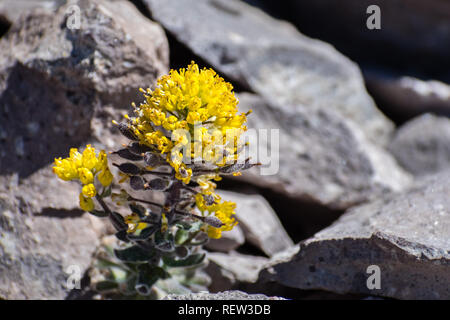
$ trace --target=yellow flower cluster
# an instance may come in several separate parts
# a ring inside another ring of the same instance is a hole
[[[207,204],[202,193],[198,193],[195,198],[197,207],[201,211],[203,216],[208,215],[214,214],[214,216],[220,220],[223,224],[220,228],[216,228],[212,226],[208,226],[206,231],[209,237],[216,239],[220,238],[222,231],[228,231],[232,230],[234,226],[238,223],[233,216],[235,213],[236,203],[229,201],[218,202],[221,200],[219,196],[215,194],[211,194],[215,202],[210,205]]]
[[[140,143],[154,148],[167,156],[167,161],[175,170],[177,178],[187,184],[191,179],[192,171],[188,166],[192,159],[200,159],[216,166],[222,166],[235,162],[241,147],[239,139],[241,134],[247,129],[244,125],[247,114],[238,114],[237,106],[238,102],[232,90],[232,85],[219,76],[211,69],[199,69],[198,65],[193,62],[185,69],[171,70],[169,74],[160,78],[154,91],[141,89],[144,94],[146,101],[138,106],[134,105],[136,117],[128,118],[134,133],[139,139]]]
[[[113,177],[108,167],[107,156],[105,151],[101,150],[97,157],[95,149],[88,144],[82,154],[75,148],[71,148],[69,157],[64,159],[60,158],[55,158],[54,162],[53,171],[60,179],[67,181],[78,179],[83,185],[82,190],[79,196],[80,206],[84,211],[92,211],[94,208],[94,204],[91,198],[97,196],[97,191],[94,182],[94,178],[97,177],[98,181],[105,187],[109,186],[113,179]]]

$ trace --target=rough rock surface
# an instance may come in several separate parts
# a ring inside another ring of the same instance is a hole
[[[245,243],[245,238],[244,233],[241,227],[237,224],[231,231],[227,231],[222,233],[222,237],[219,239],[209,239],[208,243],[206,244],[206,248],[215,251],[225,252],[229,252],[236,249],[240,246]]]
[[[0,174],[18,172],[22,178],[52,161],[54,156],[65,154],[69,147],[81,144],[93,136],[110,147],[113,142],[108,135],[111,119],[120,117],[113,107],[125,108],[127,113],[130,102],[141,100],[138,88],[152,86],[159,75],[167,72],[168,58],[168,44],[162,29],[142,15],[131,3],[124,1],[92,1],[80,0],[75,3],[80,7],[81,21],[79,29],[73,29],[70,18],[66,13],[68,6],[63,6],[54,14],[38,10],[20,18],[0,41],[0,137]]]
[[[272,5],[277,10],[286,12],[282,16],[295,23],[300,30],[313,36],[334,44],[349,55],[372,63],[382,63],[389,64],[397,68],[402,67],[409,71],[413,69],[420,70],[429,70],[448,76],[450,47],[446,44],[450,43],[450,2],[443,0],[430,0],[426,2],[419,0],[407,0],[403,2],[399,2],[388,0],[343,0],[339,1],[329,0],[302,1],[290,0],[279,3],[266,0],[261,1]],[[369,17],[373,15],[374,11],[366,12],[371,5],[378,5],[380,13],[381,28],[374,30],[367,28]]]
[[[438,117],[431,114],[425,114],[406,123],[398,129],[388,148],[403,168],[416,175],[422,175],[436,172],[450,168],[450,119],[443,117]]]
[[[384,296],[403,299],[450,299],[450,202],[450,170],[433,176],[428,176],[409,190],[401,194],[393,194],[379,200],[351,209],[332,225],[300,244],[300,250],[292,256],[286,255],[280,258],[270,267],[262,271],[261,278],[273,280],[287,286],[303,289],[322,289],[339,293],[358,293]],[[367,268],[372,265],[380,267],[380,289],[368,290],[367,279],[374,273],[367,274]]]
[[[450,85],[440,81],[432,80],[426,81],[411,77],[396,77],[374,72],[365,72],[365,76],[367,87],[369,91],[386,113],[395,119],[402,122],[425,113],[433,113],[439,115],[450,116]]]
[[[82,277],[90,264],[92,255],[99,243],[98,239],[100,230],[95,230],[94,220],[79,209],[77,204],[78,186],[56,180],[48,167],[35,173],[19,185],[17,175],[0,177],[0,299],[64,299],[70,290],[66,285],[69,277],[77,272]],[[71,271],[67,269],[71,265],[76,266]]]
[[[276,214],[267,201],[262,196],[258,195],[242,194],[226,191],[219,191],[218,193],[224,200],[236,202],[236,217],[244,232],[245,237],[247,241],[256,246],[269,256],[271,256],[292,246],[293,242],[284,229]]]
[[[285,300],[284,298],[278,297],[269,297],[265,295],[261,294],[248,294],[244,292],[236,290],[231,291],[227,291],[216,293],[208,293],[204,292],[187,294],[188,295],[170,295],[166,296],[163,300]]]
[[[22,14],[25,14],[37,8],[44,10],[50,13],[54,12],[67,1],[65,0],[2,0],[0,3],[0,16],[2,16],[10,23],[15,23],[19,19]]]
[[[220,72],[248,89],[282,105],[292,105],[318,106],[336,111],[360,124],[369,137],[381,144],[386,142],[393,127],[391,122],[383,116],[365,90],[361,74],[357,66],[326,43],[305,37],[289,24],[272,18],[261,11],[240,1],[232,0],[145,0],[153,19],[161,23],[168,32]]]
[[[382,194],[401,190],[409,184],[410,177],[395,161],[390,154],[370,142],[360,129],[331,110],[305,108],[300,106],[291,109],[268,103],[258,96],[249,94],[239,94],[239,109],[245,111],[251,108],[255,110],[248,118],[249,133],[253,129],[272,129],[279,130],[279,143],[277,143],[277,136],[269,131],[266,140],[262,134],[258,140],[258,156],[263,168],[256,167],[245,171],[239,179],[263,187],[268,187],[277,192],[299,200],[311,201],[331,208],[344,209]],[[264,155],[270,155],[270,166]],[[271,170],[277,168],[276,161],[280,161],[278,171]]]
[[[232,289],[243,283],[255,283],[258,279],[258,274],[269,261],[267,258],[259,256],[247,255],[234,252],[225,254],[223,253],[212,253],[212,252],[207,255],[209,263],[205,271],[206,271],[212,280],[209,289],[211,292],[215,292]]]

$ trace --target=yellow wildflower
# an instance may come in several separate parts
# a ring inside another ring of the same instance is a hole
[[[207,233],[208,237],[212,238],[213,239],[217,239],[221,238],[222,232],[223,231],[219,228],[217,228],[210,226],[208,226],[207,229]]]
[[[93,199],[84,197],[82,193],[80,193],[79,198],[79,204],[82,210],[86,211],[90,211],[94,210],[94,204]]]
[[[225,201],[221,203],[216,202],[221,198],[213,194],[213,196],[215,201],[213,205],[208,205],[205,200],[203,194],[200,193],[195,196],[196,204],[197,208],[201,211],[203,215],[209,215],[214,214],[214,216],[220,220],[223,224],[220,228],[216,228],[209,225],[206,230],[209,237],[217,239],[221,237],[221,231],[228,231],[232,230],[234,226],[238,223],[233,216],[235,213],[236,203],[229,201]]]
[[[78,173],[77,168],[73,162],[69,159],[65,159],[57,158],[54,163],[53,171],[59,178],[63,180],[68,181],[78,178]]]
[[[91,184],[84,185],[82,188],[82,194],[87,197],[94,197],[97,193],[95,186],[91,182]]]
[[[89,208],[93,208],[93,203],[91,198],[97,195],[97,190],[94,184],[95,176],[103,186],[106,187],[110,185],[113,179],[113,177],[108,167],[107,156],[105,151],[102,149],[97,157],[95,149],[91,145],[87,145],[84,151],[81,153],[75,148],[70,149],[69,157],[64,159],[60,158],[56,158],[54,162],[53,171],[58,177],[65,181],[79,179],[83,186],[80,195],[80,206],[83,210],[90,211]]]
[[[71,148],[70,151],[70,155],[69,160],[73,163],[76,168],[78,168],[82,167],[83,163],[83,161],[82,154],[78,152],[79,151],[75,148]]]
[[[109,169],[106,167],[99,173],[97,177],[100,183],[105,187],[109,186],[112,182],[113,178],[113,176]]]
[[[79,178],[82,184],[91,184],[93,181],[94,177],[92,172],[88,169],[84,167],[83,168],[79,168],[78,171]]]
[[[205,161],[217,166],[223,166],[236,159],[237,149],[236,145],[240,136],[247,128],[243,125],[246,121],[246,114],[238,114],[237,106],[238,102],[232,90],[232,85],[219,76],[211,69],[200,69],[193,61],[188,67],[177,70],[171,70],[169,74],[160,78],[154,91],[141,89],[146,100],[139,106],[134,105],[136,117],[128,118],[130,127],[133,132],[142,144],[157,148],[163,154],[168,154],[174,150],[175,146],[191,144],[187,150],[191,153],[187,159],[200,157]],[[175,170],[177,179],[189,184],[191,174],[190,169],[175,161],[168,158],[169,163]],[[175,131],[181,129],[190,134],[183,136]],[[188,139],[189,135],[196,139]],[[233,138],[229,141],[230,133]],[[190,165],[186,161],[184,165]]]
[[[92,170],[98,163],[98,159],[96,155],[95,150],[91,145],[87,145],[85,149],[82,154],[82,161],[83,167],[87,168],[88,170]]]

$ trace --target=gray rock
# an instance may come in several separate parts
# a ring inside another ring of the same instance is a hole
[[[450,168],[450,119],[443,117],[439,117],[429,114],[425,114],[406,123],[398,129],[393,139],[388,147],[389,151],[394,155],[400,165],[410,172],[418,176],[431,173],[435,173],[442,170]]]
[[[214,253],[210,252],[207,256],[209,262],[206,271],[211,278],[211,283],[208,289],[212,292],[215,292],[232,289],[244,283],[247,284],[255,283],[258,279],[258,274],[269,261],[270,260],[264,257],[241,254],[236,252],[226,253]]]
[[[353,57],[375,64],[385,63],[406,70],[428,70],[448,76],[450,47],[446,44],[450,43],[450,5],[447,1],[437,0],[430,0],[425,3],[420,0],[407,0],[400,5],[396,1],[384,0],[361,0],[357,1],[349,0],[336,1],[332,0],[299,1],[295,0],[288,0],[281,3],[272,2],[275,9],[284,10],[286,16],[302,30],[307,31],[315,37],[332,42]],[[377,5],[380,11],[381,29],[372,30],[367,27],[367,22],[374,12],[367,13],[368,8],[372,5]]]
[[[249,94],[239,94],[239,109],[245,111],[251,108],[255,110],[248,118],[248,129],[279,129],[279,143],[265,139],[258,139],[258,155],[275,155],[269,164],[262,156],[258,160],[262,162],[262,168],[255,167],[245,171],[239,179],[258,186],[270,188],[293,199],[309,201],[335,209],[345,209],[383,194],[401,190],[410,184],[410,177],[385,150],[371,143],[359,128],[331,110],[301,107],[284,108],[268,103],[258,96]],[[279,164],[278,172],[267,168],[277,169],[277,160]]]
[[[269,279],[291,287],[303,289],[322,289],[339,293],[358,293],[391,297],[402,299],[450,299],[450,184],[450,170],[433,176],[429,176],[404,193],[387,195],[385,198],[351,209],[331,226],[318,233],[312,238],[300,243],[300,250],[289,258],[287,254],[262,272],[261,279]],[[367,282],[372,273],[367,273],[368,266],[377,265],[380,269],[381,282],[379,289],[368,289]]]
[[[224,200],[236,202],[236,217],[244,232],[245,237],[247,241],[256,246],[269,256],[271,256],[292,246],[293,242],[286,232],[276,214],[267,201],[260,195],[241,194],[233,192],[222,191],[217,192]]]
[[[368,90],[383,108],[390,115],[400,121],[405,121],[422,114],[427,113],[433,113],[439,115],[450,116],[450,87],[448,84],[434,80],[425,81],[416,78],[403,76],[401,77],[373,72],[368,71],[364,73]]]
[[[305,37],[289,24],[272,18],[261,11],[237,0],[173,0],[167,1],[145,0],[153,18],[177,39],[223,74],[246,88],[280,104],[291,106],[300,104],[309,107],[317,106],[334,110],[359,124],[370,138],[381,144],[385,143],[393,128],[392,124],[377,108],[365,89],[361,74],[357,66],[326,43]]]
[[[69,5],[62,6],[54,15],[45,10],[37,10],[20,18],[0,41],[0,110],[0,174],[19,172],[21,177],[28,175],[52,161],[53,157],[65,154],[70,147],[79,145],[93,137],[107,145],[114,144],[110,134],[111,118],[119,118],[118,112],[127,113],[130,102],[142,100],[137,88],[152,86],[159,75],[167,72],[168,62],[168,44],[162,29],[139,13],[133,5],[126,1],[92,1],[81,0],[73,2],[80,7],[80,29],[71,29],[67,15]],[[116,146],[122,142],[117,138]]]
[[[99,230],[95,230],[92,218],[80,210],[77,203],[78,186],[57,180],[48,168],[39,170],[19,185],[17,176],[0,176],[0,299],[64,299],[70,290],[67,286],[70,275],[83,277],[90,264],[92,255],[99,243]]]
[[[2,16],[11,23],[15,23],[19,19],[21,15],[25,14],[38,8],[46,11],[50,13],[54,13],[59,7],[66,3],[66,0],[2,0],[0,3],[0,16]]]
[[[227,291],[216,293],[206,293],[208,292],[193,293],[185,295],[169,295],[161,300],[285,300],[284,298],[278,297],[269,297],[262,294],[248,294],[244,292],[236,290],[231,291]]]
[[[235,249],[244,244],[245,240],[244,234],[240,226],[236,225],[231,231],[223,232],[221,239],[210,239],[206,245],[206,248],[215,251],[225,252],[229,252]]]

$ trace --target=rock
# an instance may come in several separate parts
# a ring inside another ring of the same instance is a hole
[[[78,186],[55,179],[49,168],[45,168],[38,171],[20,184],[17,176],[0,176],[0,299],[64,299],[71,289],[67,287],[69,276],[83,276],[90,264],[92,255],[99,243],[99,231],[93,227],[93,219],[79,209],[77,204]]]
[[[266,3],[271,5],[271,10],[276,10],[279,16],[292,22],[304,33],[331,43],[353,59],[367,65],[388,65],[398,70],[402,70],[409,73],[413,70],[417,72],[426,72],[430,74],[439,74],[445,77],[449,76],[449,65],[450,47],[446,44],[450,43],[450,5],[447,1],[437,0],[430,0],[425,3],[420,0],[406,0],[400,4],[394,1],[386,0],[363,0],[359,1],[347,0],[340,1],[328,0],[304,1],[289,0],[278,3],[267,0],[262,0]],[[374,17],[373,9],[368,12],[369,7],[373,5],[379,6],[380,29],[369,29],[366,24],[372,20],[368,17]]]
[[[388,148],[400,164],[407,170],[415,175],[421,175],[433,173],[450,168],[450,119],[443,117],[438,117],[431,114],[425,114],[410,121],[399,128],[396,133]]]
[[[425,113],[433,113],[439,115],[450,116],[450,87],[448,84],[434,80],[425,81],[416,78],[403,76],[401,77],[373,72],[365,72],[364,74],[368,90],[377,102],[390,117],[398,122],[402,123],[412,118]]]
[[[229,252],[235,249],[244,244],[245,240],[244,234],[240,226],[236,225],[231,231],[223,232],[221,239],[210,239],[206,245],[206,248],[215,251],[225,252]]]
[[[241,194],[233,192],[219,191],[218,194],[225,200],[235,202],[237,206],[236,211],[236,217],[244,232],[245,238],[252,244],[260,249],[269,256],[286,249],[293,245],[293,242],[284,229],[276,214],[267,201],[262,196],[258,195]]]
[[[285,300],[284,298],[278,297],[269,297],[262,294],[248,294],[244,292],[236,290],[231,291],[227,291],[215,293],[199,292],[201,293],[194,293],[183,295],[169,295],[162,299],[164,300]]]
[[[264,165],[247,170],[237,179],[262,187],[269,188],[293,199],[313,202],[334,209],[345,209],[383,194],[402,190],[410,184],[410,176],[400,168],[390,154],[370,142],[359,128],[331,110],[302,107],[288,108],[268,103],[258,96],[249,94],[239,94],[239,109],[245,111],[251,108],[255,110],[248,118],[249,134],[261,129],[274,129],[279,131],[279,143],[276,133],[268,131],[269,138],[260,138],[257,145],[258,159]]]
[[[266,264],[270,261],[264,257],[242,254],[235,252],[225,254],[223,253],[214,253],[210,252],[207,256],[209,263],[206,271],[212,280],[209,289],[212,292],[216,292],[235,288],[243,283],[255,283],[258,279],[258,274]]]
[[[0,16],[2,16],[11,23],[15,22],[19,19],[22,14],[27,13],[34,10],[38,8],[47,12],[53,13],[61,6],[67,1],[65,0],[2,0],[0,3]]]
[[[332,109],[359,124],[368,136],[381,145],[386,142],[393,128],[392,124],[377,108],[365,89],[361,74],[357,66],[326,43],[308,38],[299,33],[292,25],[272,18],[261,11],[237,0],[173,0],[167,1],[145,0],[153,18],[162,24],[165,29],[196,55],[211,65],[219,72],[248,90],[259,94],[269,101],[288,106],[303,105],[309,107],[317,106],[328,109]]]
[[[73,2],[80,7],[80,29],[74,28],[66,14],[70,6],[66,4],[53,14],[38,9],[20,18],[0,41],[0,96],[0,175],[18,172],[22,178],[51,162],[55,156],[62,156],[71,147],[79,145],[93,138],[110,147],[114,143],[110,133],[111,118],[119,118],[119,113],[127,113],[130,102],[142,100],[137,88],[152,86],[159,75],[168,72],[168,45],[162,29],[139,13],[133,5],[126,1],[92,1],[81,0]],[[115,145],[121,142],[118,138]]]
[[[332,225],[300,244],[300,250],[290,257],[286,255],[261,272],[261,279],[269,279],[290,287],[305,289],[322,289],[338,293],[359,293],[403,299],[450,299],[450,184],[450,170],[433,176],[427,177],[410,189],[400,194],[390,194],[381,199],[351,209]],[[379,266],[381,281],[379,289],[368,290],[367,282],[374,271],[367,272],[368,266]]]

